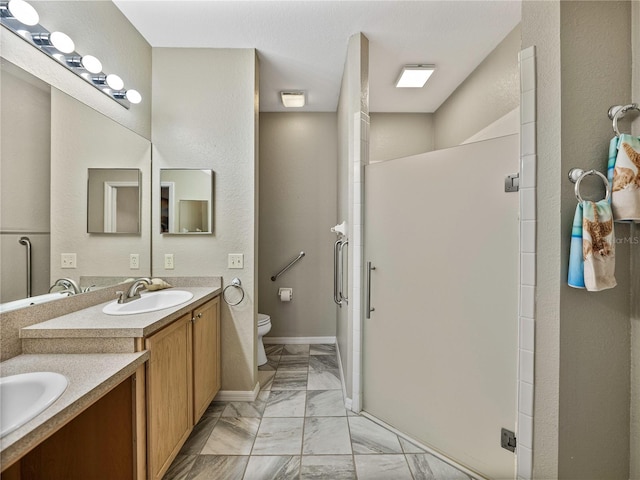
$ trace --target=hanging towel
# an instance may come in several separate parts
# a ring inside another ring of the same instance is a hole
[[[583,237],[583,204],[578,202],[576,209],[572,228],[570,250],[568,277],[568,285],[575,288],[585,288],[584,277]]]
[[[610,144],[609,154],[608,175],[612,188],[611,204],[615,221],[629,221],[640,222],[640,138],[627,134],[623,134],[613,139]]]
[[[599,291],[616,287],[615,272],[615,242],[612,211],[608,200],[602,200],[598,202],[586,201],[582,202],[583,225],[582,232],[583,241],[582,241],[584,265],[584,286],[589,291]]]

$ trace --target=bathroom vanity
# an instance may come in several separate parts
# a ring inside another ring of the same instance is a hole
[[[48,417],[48,427],[40,432],[41,426],[32,426],[26,431],[19,430],[2,438],[2,480],[18,478],[56,478],[49,475],[31,474],[61,462],[60,468],[72,469],[57,478],[110,478],[161,479],[220,387],[220,287],[179,288],[194,293],[191,300],[178,306],[148,313],[114,316],[103,313],[104,303],[21,329],[20,334],[24,354],[2,363],[2,377],[14,373],[5,366],[29,359],[45,362],[49,359],[64,359],[74,365],[76,378],[64,371],[71,385],[88,375],[105,375],[105,365],[92,363],[100,357],[129,360],[129,376],[120,375],[106,387],[102,383],[85,393],[89,399],[81,401],[64,393],[53,406],[30,422],[25,427],[43,416]],[[90,459],[99,452],[110,449],[113,442],[115,451],[126,450],[130,455],[117,455],[122,459],[102,469],[95,466],[104,464],[106,459]],[[50,410],[64,399],[76,413],[67,417]],[[87,465],[74,457],[86,455]],[[103,388],[102,395],[97,395],[93,390]],[[93,463],[91,474],[86,470]],[[124,429],[118,422],[130,426]],[[108,468],[119,468],[115,473]]]

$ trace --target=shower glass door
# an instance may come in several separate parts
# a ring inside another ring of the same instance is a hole
[[[365,305],[370,295],[371,314],[363,322],[363,410],[463,465],[490,478],[514,478],[515,454],[500,447],[501,427],[515,431],[517,388],[517,352],[519,244],[518,194],[504,192],[504,176],[519,171],[519,136],[513,135],[365,166],[365,260],[372,263],[370,290],[365,290]]]

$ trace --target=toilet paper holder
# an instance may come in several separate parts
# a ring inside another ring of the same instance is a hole
[[[293,299],[293,295],[292,288],[288,287],[282,287],[278,289],[278,296],[280,300],[284,302],[288,302],[292,300]]]

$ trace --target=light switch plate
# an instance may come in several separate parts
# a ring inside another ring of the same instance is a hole
[[[228,254],[228,268],[231,269],[242,269],[244,263],[243,258],[243,254]]]
[[[64,269],[73,269],[77,268],[77,264],[76,253],[61,253],[60,257],[61,259],[61,268]]]

